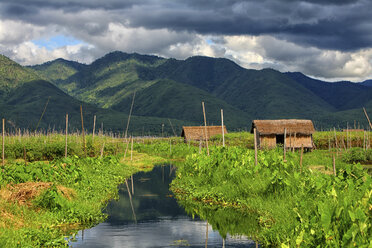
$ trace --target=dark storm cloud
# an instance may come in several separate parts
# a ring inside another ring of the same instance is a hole
[[[50,23],[71,25],[74,20],[63,20],[63,16],[52,18],[42,13],[47,10],[59,10],[61,14],[89,10],[95,10],[106,11],[109,18],[93,19],[92,29],[94,34],[96,26],[99,32],[103,32],[102,28],[107,27],[108,22],[119,22],[131,27],[143,27],[147,29],[159,29],[163,28],[180,32],[185,31],[203,34],[224,35],[269,35],[301,45],[335,50],[350,51],[372,47],[372,15],[370,11],[372,7],[372,1],[368,0],[254,0],[247,1],[237,0],[134,0],[127,1],[117,0],[71,0],[67,1],[51,0],[47,1],[35,0],[3,0],[0,4],[0,10],[3,17],[10,19],[24,20],[40,25]]]

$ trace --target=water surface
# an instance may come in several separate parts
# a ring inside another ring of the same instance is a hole
[[[228,233],[226,236],[226,226],[221,226],[221,231],[226,238],[224,241],[218,230],[212,230],[212,226],[205,221],[197,218],[193,218],[186,213],[183,207],[179,206],[169,190],[169,185],[174,176],[174,170],[169,166],[160,166],[154,168],[154,170],[146,173],[142,172],[134,175],[134,193],[131,200],[129,196],[126,184],[121,185],[119,189],[119,199],[111,201],[108,205],[105,211],[108,215],[107,221],[92,228],[80,231],[76,237],[76,241],[69,244],[73,247],[101,247],[105,248],[118,247],[205,247],[206,242],[209,247],[249,247],[256,247],[254,241],[242,236],[231,237]],[[129,192],[131,192],[131,182],[128,181]],[[216,228],[215,220],[211,220]],[[191,215],[192,210],[186,211]]]

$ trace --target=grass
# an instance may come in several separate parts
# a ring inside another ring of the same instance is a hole
[[[344,162],[341,155],[336,160],[336,170],[337,176],[333,176],[332,169],[332,159],[327,151],[317,151],[305,154],[301,173],[298,153],[287,152],[287,162],[283,161],[282,150],[259,151],[258,158],[258,166],[254,166],[254,153],[250,150],[238,147],[220,148],[212,148],[210,157],[204,152],[200,155],[188,156],[184,165],[180,166],[177,172],[177,179],[172,182],[172,189],[181,202],[186,201],[185,205],[192,204],[195,200],[207,205],[226,207],[231,207],[254,215],[259,226],[258,230],[241,229],[239,234],[257,237],[264,246],[271,246],[292,247],[296,246],[307,247],[323,246],[336,247],[348,247],[352,246],[367,247],[370,241],[372,227],[370,223],[371,189],[371,179],[359,163],[352,165]],[[221,229],[221,223],[216,223],[217,229]],[[199,215],[199,211],[191,213]],[[360,217],[355,218],[355,214]]]
[[[165,159],[152,155],[145,154],[133,151],[131,161],[129,152],[124,160],[124,153],[98,158],[89,157],[81,159],[75,155],[67,158],[61,158],[48,162],[29,162],[26,167],[25,162],[10,161],[3,167],[3,171],[0,175],[0,247],[54,247],[67,246],[68,237],[74,234],[80,229],[89,227],[103,221],[106,216],[101,212],[111,198],[117,197],[117,186],[132,174],[142,170],[149,170],[156,164],[165,163]]]

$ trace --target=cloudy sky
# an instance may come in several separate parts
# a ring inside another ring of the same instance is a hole
[[[24,65],[41,63],[61,57],[66,59],[89,63],[109,52],[116,50],[184,59],[194,55],[200,55],[229,58],[245,68],[259,69],[268,67],[283,71],[300,71],[310,76],[333,81],[342,79],[356,81],[361,81],[372,78],[372,0],[195,0],[0,0],[0,53]]]

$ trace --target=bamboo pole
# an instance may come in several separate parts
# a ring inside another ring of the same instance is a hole
[[[105,144],[105,142],[103,142],[103,144],[101,148],[101,151],[100,158],[104,157],[103,156]]]
[[[132,135],[131,144],[131,164],[133,161],[133,137]],[[134,195],[134,186],[133,177],[133,173],[131,176],[131,183],[132,195]]]
[[[68,114],[66,114],[66,120],[65,135],[65,158],[67,158],[67,147],[68,143],[67,145],[68,141]]]
[[[300,162],[300,172],[302,172],[302,168],[303,158],[303,149],[304,151],[303,147],[303,143],[301,146]]]
[[[95,130],[96,120],[96,115],[94,115],[93,126],[92,138],[92,142],[93,144],[95,134]]]
[[[123,160],[125,160],[127,152],[129,145],[129,141],[131,140],[127,140],[126,143],[126,148],[124,153],[124,157]]]
[[[131,105],[130,112],[128,117],[127,126],[125,132],[125,134],[124,138],[126,139],[127,137],[127,133],[129,128],[130,120],[134,104],[135,96],[136,92],[134,90],[134,92]]]
[[[207,248],[208,244],[208,221],[207,219],[206,226],[206,235],[205,248]]]
[[[203,113],[204,117],[205,131],[205,138],[207,149],[207,153],[209,157],[209,150],[208,141],[207,126],[206,118],[205,107],[204,102],[202,102]]]
[[[283,159],[285,163],[286,161],[286,127],[284,130],[284,140],[283,144],[284,142],[283,146],[284,144],[283,149]]]
[[[170,120],[169,118],[168,120],[169,122],[174,135],[176,138],[177,135]]]
[[[369,124],[369,125],[372,130],[372,125],[367,113],[365,108],[363,107],[364,112]]]
[[[5,162],[5,120],[3,117],[2,122],[2,165],[4,168]]]
[[[39,120],[37,124],[35,129],[35,133],[36,133],[39,125],[44,115],[50,99],[50,95],[47,100],[46,105],[44,107],[43,111]]]
[[[257,151],[257,131],[255,127],[254,130],[254,141],[255,157],[255,166],[259,165],[258,164]]]
[[[224,128],[224,124],[223,113],[223,109],[221,109],[221,119],[222,133],[223,147],[225,147],[225,141]]]
[[[125,179],[125,183],[126,183],[127,190],[129,197],[132,210],[133,216],[135,223],[137,223],[135,211],[133,205],[132,198],[129,188],[128,184],[127,179]]]
[[[83,118],[83,114],[82,105],[80,105],[81,120],[82,130],[83,147],[85,157],[87,156],[86,147],[85,134],[84,127]]]
[[[346,128],[347,134],[347,149],[349,149],[349,135],[348,122],[347,124],[347,130]]]
[[[334,126],[334,130],[335,144],[337,150],[339,148],[337,138],[335,127]]]

